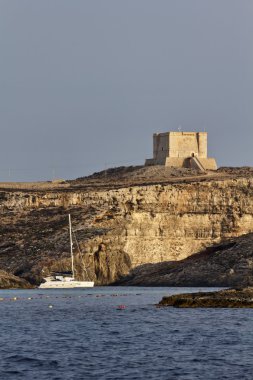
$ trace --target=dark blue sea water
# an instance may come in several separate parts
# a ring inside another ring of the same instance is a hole
[[[4,298],[0,303],[0,378],[5,380],[12,379],[67,380],[96,379],[106,380],[117,379],[192,379],[253,379],[253,309],[190,309],[158,308],[154,306],[164,295],[198,289],[176,288],[118,288],[98,288],[82,290],[58,290],[0,291],[0,297]],[[118,311],[118,305],[125,305],[125,309]]]

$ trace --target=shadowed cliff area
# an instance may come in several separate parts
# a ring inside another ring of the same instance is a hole
[[[118,285],[165,286],[205,286],[210,287],[215,286],[219,287],[242,286],[253,286],[253,234],[249,234],[214,245],[199,253],[193,255],[183,260],[176,262],[166,262],[154,264],[148,264],[140,266],[132,270],[129,275],[117,282]]]
[[[73,181],[60,180],[51,182],[25,183],[0,183],[0,268],[10,273],[27,280],[32,284],[39,284],[44,277],[54,271],[67,271],[71,269],[68,227],[68,213],[72,216],[74,236],[75,277],[80,280],[93,279],[97,285],[110,284],[127,275],[130,270],[145,264],[180,261],[212,245],[253,231],[253,168],[225,168],[215,172],[200,173],[194,170],[159,167],[120,167],[101,172]]]
[[[23,289],[27,289],[32,288],[31,284],[27,281],[4,271],[2,270],[0,270],[0,289],[16,289],[20,288]]]
[[[74,239],[74,247],[75,278],[82,280],[95,280],[97,284],[103,285],[112,282],[121,275],[127,273],[131,267],[129,256],[118,247],[110,249],[110,254],[101,238],[105,241],[105,236],[111,229],[109,216],[104,214],[103,207],[93,208],[73,206],[68,208],[48,206],[21,210],[6,211],[2,217],[0,232],[1,236],[0,247],[0,267],[8,272],[27,280],[32,284],[38,285],[44,276],[48,275],[52,272],[71,270],[68,216],[68,212],[72,215]],[[101,213],[105,220],[101,226]],[[98,217],[98,225],[95,224]]]

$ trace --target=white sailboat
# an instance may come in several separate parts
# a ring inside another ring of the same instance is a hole
[[[38,287],[41,288],[45,289],[68,288],[82,288],[93,287],[95,282],[91,281],[79,281],[75,280],[74,258],[73,251],[72,227],[71,219],[71,215],[69,213],[69,231],[70,245],[71,261],[72,271],[67,273],[60,273],[49,276],[44,278],[45,282],[41,283],[42,284]]]

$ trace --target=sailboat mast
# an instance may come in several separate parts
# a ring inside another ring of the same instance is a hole
[[[72,270],[72,274],[74,278],[74,263],[73,248],[72,232],[71,217],[71,216],[69,213],[69,228],[70,244],[71,258]]]

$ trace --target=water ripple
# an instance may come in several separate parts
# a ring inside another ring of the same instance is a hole
[[[145,379],[171,380],[178,379],[187,380],[204,379],[211,380],[224,379],[235,380],[252,379],[253,363],[252,347],[253,343],[253,310],[247,309],[234,310],[220,309],[194,309],[188,310],[168,308],[158,309],[152,306],[168,293],[190,291],[187,289],[142,288],[96,288],[91,291],[77,290],[39,291],[1,291],[0,296],[5,299],[0,304],[1,319],[0,340],[0,378],[6,380],[17,380],[21,379],[32,380],[94,380]],[[125,305],[119,311],[118,305]]]

